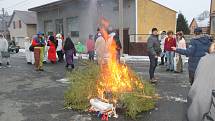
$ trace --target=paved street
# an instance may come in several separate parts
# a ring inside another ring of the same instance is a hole
[[[0,121],[99,121],[100,119],[96,118],[95,114],[82,113],[75,111],[69,110],[65,110],[63,106],[64,102],[63,96],[68,84],[63,83],[55,81],[65,77],[66,71],[63,64],[59,64],[55,65],[49,64],[45,65],[45,72],[35,72],[32,65],[26,65],[25,59],[23,53],[17,53],[19,54],[12,55],[11,62],[12,67],[0,69]],[[159,82],[156,86],[158,93],[161,95],[162,99],[157,102],[156,109],[149,112],[143,113],[138,116],[137,121],[186,121],[186,109],[187,111],[186,99],[189,89],[189,84],[188,82],[187,71],[182,74],[177,74],[169,73],[165,72],[165,68],[160,66],[157,70],[157,74],[159,78]],[[145,78],[148,79],[148,62],[136,63],[130,61],[130,65],[140,74]],[[132,120],[120,113],[119,119],[110,119],[116,121],[128,121]]]

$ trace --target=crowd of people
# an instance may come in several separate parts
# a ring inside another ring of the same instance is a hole
[[[215,72],[212,67],[214,67],[215,57],[215,44],[210,36],[202,33],[202,29],[197,27],[194,31],[195,35],[190,41],[189,45],[187,47],[183,32],[181,31],[177,32],[175,35],[173,31],[162,31],[159,37],[158,28],[153,28],[151,36],[148,38],[147,45],[148,54],[150,61],[150,66],[149,71],[150,79],[151,83],[156,83],[158,79],[155,76],[155,70],[158,64],[158,59],[161,58],[161,62],[160,65],[166,65],[166,71],[169,72],[182,73],[186,57],[188,57],[188,64],[189,78],[191,86],[192,86],[188,96],[190,105],[188,111],[188,117],[189,121],[202,121],[202,119],[209,117],[215,117],[215,114],[210,113],[211,108],[211,104],[215,104]],[[96,35],[94,36],[90,34],[86,41],[85,45],[80,41],[75,44],[74,43],[69,35],[64,41],[63,35],[59,34],[47,36],[43,33],[39,32],[34,36],[32,38],[28,37],[25,38],[25,51],[27,64],[35,65],[35,71],[44,71],[43,64],[49,62],[53,64],[60,63],[66,61],[65,68],[74,68],[74,58],[78,53],[78,58],[81,59],[83,53],[88,53],[90,61],[94,61],[95,54],[96,55],[98,64],[104,64],[109,55],[109,47],[114,41],[115,45],[115,54],[113,55],[117,62],[120,62],[120,52],[122,48],[118,33],[114,31],[108,31],[108,33],[101,32],[103,31],[98,28]],[[5,58],[7,66],[10,66],[10,54],[8,51],[8,42],[1,33],[0,36],[0,69]],[[205,101],[201,100],[205,98]]]
[[[42,33],[43,32],[38,32],[37,35],[33,36],[32,38],[28,37],[25,38],[25,52],[26,56],[27,64],[31,64],[35,65],[35,70],[38,71],[44,71],[43,66],[45,63],[49,62],[53,64],[60,63],[64,62],[64,57],[66,61],[66,66],[64,67],[68,68],[71,67],[72,69],[75,67],[73,62],[74,56],[78,55],[78,59],[82,59],[83,55],[81,54],[88,54],[89,56],[89,60],[91,61],[95,61],[94,59],[95,55],[96,55],[98,59],[98,63],[102,63],[100,62],[103,61],[103,58],[106,58],[108,49],[106,45],[106,44],[110,44],[109,42],[104,39],[104,35],[102,35],[102,33],[99,28],[96,34],[94,37],[91,33],[86,41],[85,46],[82,42],[78,41],[75,45],[74,43],[69,35],[68,36],[65,40],[64,40],[62,35],[60,34],[47,36]],[[120,55],[121,45],[118,34],[116,32],[110,31],[109,33],[110,38],[112,37],[113,40],[115,40],[117,46],[116,49],[116,56],[118,63],[120,60]]]
[[[195,31],[195,37],[191,39],[188,48],[185,40],[184,35],[182,31],[177,32],[174,36],[174,31],[167,31],[169,32],[163,31],[159,36],[157,27],[152,29],[152,34],[148,39],[147,47],[149,59],[150,59],[150,70],[149,68],[150,79],[152,83],[157,82],[157,80],[155,76],[154,75],[155,70],[158,64],[158,60],[159,56],[161,59],[161,63],[158,65],[165,65],[166,67],[166,71],[178,73],[182,73],[183,71],[183,66],[185,62],[186,57],[189,57],[188,63],[189,67],[189,73],[191,86],[194,80],[194,76],[199,60],[208,53],[208,49],[211,44],[212,40],[210,36],[203,34],[202,33],[202,29],[200,28],[196,28]]]
[[[183,72],[183,66],[185,62],[185,58],[188,57],[188,64],[189,78],[191,86],[192,86],[188,96],[188,102],[189,106],[187,116],[189,121],[209,121],[215,120],[215,71],[213,70],[215,59],[215,44],[210,36],[202,33],[202,29],[197,27],[194,31],[195,35],[190,41],[189,45],[186,47],[186,42],[181,31],[176,33],[176,36],[172,36],[174,35],[173,31],[167,31],[167,36],[165,31],[162,32],[159,40],[158,29],[153,27],[152,31],[152,35],[148,39],[147,47],[148,49],[148,53],[150,61],[150,67],[149,71],[150,79],[152,83],[156,83],[157,79],[155,78],[154,74],[158,61],[158,57],[161,56],[161,64],[159,65],[164,65],[166,61],[166,71],[174,72],[178,73]]]

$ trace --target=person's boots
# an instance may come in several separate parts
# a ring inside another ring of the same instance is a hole
[[[71,65],[72,69],[76,68],[74,66],[74,64]]]
[[[9,62],[7,62],[7,67],[11,67]]]
[[[67,65],[64,67],[68,68],[69,66],[69,64],[65,64]]]

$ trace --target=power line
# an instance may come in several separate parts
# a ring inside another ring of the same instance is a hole
[[[19,5],[27,2],[31,0],[25,0],[21,1],[11,6],[5,8],[8,9],[15,7]]]

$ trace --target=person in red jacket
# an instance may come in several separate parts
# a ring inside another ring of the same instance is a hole
[[[49,61],[53,64],[55,64],[57,59],[56,56],[56,51],[57,43],[54,37],[55,36],[50,36],[49,39],[48,44],[49,48],[48,53],[48,57]]]
[[[172,47],[176,47],[176,40],[173,36],[174,32],[173,34],[173,31],[168,31],[167,35],[169,36],[165,39],[164,48],[165,52],[166,50],[167,64],[167,70],[165,71],[174,71],[174,60],[175,52],[172,48]]]

